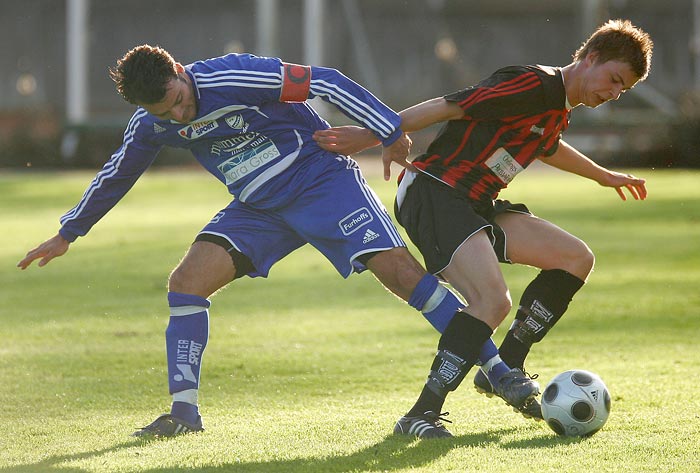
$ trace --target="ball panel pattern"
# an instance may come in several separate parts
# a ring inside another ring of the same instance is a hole
[[[546,387],[542,396],[542,413],[545,420],[552,430],[558,435],[588,437],[599,431],[607,421],[610,412],[611,398],[608,390],[601,378],[594,373],[584,370],[569,370],[554,377]]]

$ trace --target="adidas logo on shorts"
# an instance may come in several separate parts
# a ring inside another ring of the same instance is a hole
[[[367,229],[364,235],[363,240],[363,244],[366,244],[380,237],[380,235],[374,232],[370,229]]]

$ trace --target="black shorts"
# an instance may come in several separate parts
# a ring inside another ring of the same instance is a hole
[[[431,273],[437,275],[446,268],[455,252],[468,238],[481,230],[486,230],[498,259],[501,263],[512,263],[506,256],[506,237],[504,232],[494,221],[496,216],[507,211],[531,214],[524,204],[514,204],[506,200],[495,200],[487,203],[472,201],[446,184],[420,173],[406,189],[400,207],[395,200],[395,214],[398,221],[405,229],[410,239],[417,247],[423,256],[427,270]]]

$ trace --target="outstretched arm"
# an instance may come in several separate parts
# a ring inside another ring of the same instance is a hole
[[[40,259],[38,266],[42,267],[56,257],[61,256],[67,252],[71,243],[80,236],[84,236],[128,191],[154,160],[159,148],[143,138],[149,135],[142,130],[152,130],[153,126],[140,126],[148,113],[140,107],[132,117],[124,134],[124,143],[110,158],[92,181],[83,195],[79,203],[60,218],[61,226],[59,233],[28,252],[16,266],[25,270],[35,260]]]
[[[380,144],[375,134],[368,129],[351,125],[315,131],[313,137],[320,147],[329,151],[349,156]],[[382,157],[384,172],[384,180],[390,180],[390,163],[395,162],[408,169],[413,169],[407,158],[412,142],[405,132],[400,138],[390,145],[383,148]]]
[[[387,181],[390,177],[390,166],[393,161],[404,167],[412,167],[406,159],[410,150],[411,140],[399,127],[401,120],[398,114],[384,104],[367,90],[334,69],[312,66],[308,77],[308,98],[319,97],[335,106],[347,116],[370,130],[374,136],[372,143],[382,142],[383,148],[382,156],[384,167],[384,177]],[[326,149],[339,153],[350,154],[342,150],[332,143],[327,145]],[[364,148],[358,147],[352,151],[356,152]]]
[[[455,120],[463,118],[464,112],[460,106],[455,102],[448,101],[441,97],[439,97],[421,103],[408,108],[400,112],[401,121],[401,129],[408,133],[418,131],[438,123],[451,120]]]
[[[17,265],[20,269],[24,270],[35,260],[41,258],[38,264],[41,267],[45,265],[54,258],[63,255],[68,251],[70,243],[59,234],[58,234],[28,252],[27,254]]]
[[[407,133],[418,131],[440,122],[462,118],[464,114],[463,110],[456,103],[448,101],[441,97],[415,105],[400,112],[401,122],[401,130]],[[380,144],[374,133],[367,129],[355,126],[340,126],[314,132],[314,138],[322,148],[342,154],[351,155]]]
[[[315,131],[313,137],[320,147],[326,150],[345,155],[352,155],[381,144],[374,134],[369,129],[352,125],[348,125],[319,130]]]
[[[630,174],[625,174],[609,170],[597,164],[567,143],[560,141],[558,149],[552,156],[539,158],[541,161],[559,169],[593,180],[602,186],[615,188],[622,201],[627,199],[622,189],[625,187],[635,200],[643,200],[647,197],[647,192],[644,179],[636,177]]]

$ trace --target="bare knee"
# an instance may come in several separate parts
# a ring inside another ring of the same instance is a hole
[[[506,292],[491,298],[487,303],[487,312],[489,315],[489,320],[485,321],[495,329],[499,325],[500,325],[507,316],[512,308],[512,301],[509,293],[507,290]]]
[[[512,307],[512,300],[507,289],[503,291],[489,291],[488,294],[479,294],[468,299],[468,306],[465,310],[471,315],[481,320],[489,325],[494,330],[502,323],[509,313]]]
[[[425,270],[415,258],[410,254],[406,248],[399,247],[389,250],[380,252],[367,261],[367,267],[384,286],[392,292],[403,299],[408,301],[414,289],[422,277],[426,274]]]
[[[188,272],[186,268],[179,264],[171,273],[168,279],[168,290],[172,292],[188,293],[192,293],[192,285],[189,283],[192,281],[192,277],[187,274]]]
[[[591,249],[585,243],[581,241],[574,255],[571,259],[571,268],[567,271],[584,281],[586,280],[592,271],[595,263],[595,256]]]
[[[595,263],[595,256],[592,250],[586,245],[586,250],[584,258],[583,258],[585,266],[584,266],[588,271],[588,275],[593,270]]]
[[[206,298],[233,280],[235,275],[235,269],[231,257],[222,247],[210,242],[198,242],[194,243],[182,260],[170,275],[168,282],[168,291],[195,295]]]
[[[544,270],[553,269],[559,269],[564,270],[582,280],[585,281],[593,269],[595,261],[595,257],[592,251],[585,242],[576,238],[573,238],[568,241],[566,246],[558,250],[551,253],[545,263],[537,266]]]
[[[497,314],[499,324],[507,317],[512,308],[512,300],[508,291],[500,297],[497,301],[496,307],[494,309],[494,313]]]

